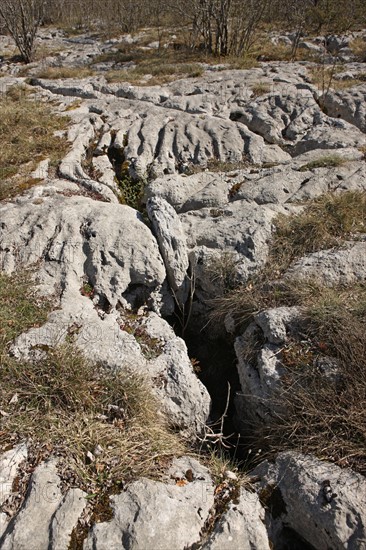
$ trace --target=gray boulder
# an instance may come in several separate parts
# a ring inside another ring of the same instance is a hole
[[[305,256],[294,263],[287,271],[285,275],[286,278],[303,280],[310,279],[316,279],[327,286],[348,285],[358,283],[364,283],[366,280],[366,242],[348,242],[341,248],[321,251]]]
[[[348,469],[342,469],[328,462],[321,461],[313,457],[293,452],[284,452],[278,456],[273,467],[265,463],[254,472],[261,478],[262,495],[266,492],[270,494],[275,488],[279,494],[275,495],[277,503],[282,503],[282,507],[277,506],[276,517],[272,521],[281,523],[291,528],[306,541],[318,550],[345,550],[362,549],[366,547],[366,481],[364,477]]]

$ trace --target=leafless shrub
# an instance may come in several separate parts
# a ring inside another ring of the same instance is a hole
[[[20,52],[22,57],[26,63],[31,62],[34,54],[35,40],[38,29],[42,21],[46,0],[2,0],[0,7],[0,15],[4,22],[7,29],[14,40]]]

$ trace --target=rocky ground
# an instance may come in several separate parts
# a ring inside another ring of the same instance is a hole
[[[204,75],[155,86],[108,82],[102,72],[111,68],[101,62],[93,75],[82,78],[47,79],[36,76],[40,66],[84,67],[91,59],[115,47],[114,40],[102,43],[88,35],[67,39],[57,30],[42,39],[63,51],[30,66],[29,75],[35,101],[52,102],[55,111],[71,117],[67,135],[71,147],[54,174],[44,160],[33,176],[43,181],[21,195],[0,204],[0,268],[9,275],[20,268],[36,264],[39,293],[52,298],[57,306],[43,326],[32,328],[14,341],[10,350],[17,359],[38,360],[45,346],[51,347],[65,340],[71,327],[76,327],[75,343],[89,358],[111,368],[146,375],[169,421],[184,437],[202,436],[210,416],[211,396],[195,373],[183,339],[185,323],[188,333],[200,330],[206,323],[210,301],[221,292],[227,276],[243,286],[267,264],[276,216],[300,213],[305,202],[329,193],[366,190],[366,84],[358,82],[366,67],[353,59],[347,43],[342,44],[344,61],[337,78],[350,80],[348,88],[323,92],[311,79],[313,62],[262,62],[256,67],[244,70],[203,67]],[[109,499],[113,512],[108,520],[92,523],[87,493],[76,487],[64,487],[55,457],[39,463],[32,472],[27,490],[21,494],[15,482],[27,463],[27,443],[22,443],[0,456],[0,548],[17,550],[72,549],[72,534],[81,523],[85,528],[83,549],[199,549],[275,548],[366,549],[366,481],[361,474],[301,452],[287,451],[255,468],[247,485],[238,487],[236,474],[226,471],[219,483],[196,458],[176,457],[160,480],[140,478]],[[234,418],[238,430],[250,413],[266,423],[269,398],[281,386],[283,373],[279,354],[300,323],[296,306],[272,308],[258,312],[240,335],[234,331],[230,317],[207,330],[201,347],[213,346],[216,338],[226,338],[236,356],[238,385]],[[300,280],[316,277],[326,286],[366,282],[366,240],[359,235],[340,249],[330,248],[298,259],[284,274],[285,279]],[[25,82],[17,64],[6,59],[1,66],[0,90]],[[156,348],[148,355],[136,335],[125,327],[131,310]],[[261,334],[260,360],[253,366],[243,351],[253,332]],[[127,184],[135,186],[139,210],[120,201]],[[303,49],[322,48],[316,41],[304,42]],[[93,292],[80,292],[86,284]]]

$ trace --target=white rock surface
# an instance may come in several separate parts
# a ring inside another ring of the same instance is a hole
[[[185,293],[185,284],[189,263],[186,238],[181,222],[173,207],[163,199],[153,198],[147,202],[147,211],[152,224],[153,230],[157,238],[161,254],[165,264],[168,279],[171,288],[175,293],[180,302],[184,302],[186,298]]]
[[[366,242],[350,242],[340,248],[321,251],[305,256],[294,263],[286,272],[285,277],[302,280],[311,279],[316,279],[327,286],[346,285],[358,283],[364,283],[366,280]]]
[[[9,519],[8,515],[1,510],[1,507],[5,504],[7,500],[13,493],[13,483],[18,473],[18,468],[27,457],[27,448],[25,444],[21,444],[3,454],[0,458],[0,540],[7,527]]]
[[[9,524],[5,532],[0,540],[0,547],[5,550],[36,550],[48,548],[49,542],[49,525],[62,500],[62,495],[60,487],[60,480],[58,476],[55,462],[44,462],[38,467],[32,476],[27,496],[20,511]]]

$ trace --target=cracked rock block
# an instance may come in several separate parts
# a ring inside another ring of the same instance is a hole
[[[365,477],[348,469],[342,469],[331,463],[319,460],[311,456],[292,452],[280,453],[273,466],[265,462],[253,472],[261,478],[260,485],[262,489],[262,494],[270,494],[269,487],[276,488],[277,492],[276,498],[277,504],[281,501],[281,508],[277,505],[275,514],[276,518],[272,518],[279,529],[278,523],[289,527],[318,550],[344,550],[365,549],[366,545],[366,482]],[[268,502],[269,510],[275,504]]]
[[[110,498],[111,503],[114,513],[113,520],[97,524],[91,529],[83,550],[120,550],[144,550],[151,548],[158,550],[182,550],[200,541],[200,534],[214,502],[214,486],[208,470],[193,459],[183,457],[174,461],[170,471],[172,478],[166,483],[145,479],[141,479],[129,485],[125,492]]]
[[[271,547],[265,523],[265,511],[260,502],[257,494],[242,488],[237,502],[230,502],[228,509],[218,521],[212,533],[202,547],[202,550],[250,550],[254,549],[263,550],[270,550]]]
[[[153,227],[153,230],[156,236],[161,254],[164,261],[169,283],[179,302],[184,303],[187,297],[185,290],[187,286],[186,282],[187,272],[189,265],[186,237],[180,219],[172,206],[163,199],[153,198],[147,202],[147,211]]]
[[[69,489],[64,496],[61,491],[61,481],[57,471],[56,461],[52,460],[40,464],[32,475],[29,486],[20,510],[10,521],[0,539],[0,547],[5,550],[41,550],[45,549],[60,550],[67,550],[69,546],[71,533],[87,503],[86,494],[78,489]]]

